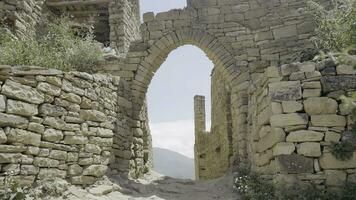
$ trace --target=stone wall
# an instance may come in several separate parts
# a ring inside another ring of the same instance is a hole
[[[43,6],[44,0],[23,0],[19,1],[9,0],[0,0],[0,18],[4,20],[4,22],[10,29],[14,33],[21,35],[25,35],[29,31],[34,31],[37,24],[42,15]]]
[[[279,68],[275,67],[269,67],[265,71],[250,89],[250,110],[249,118],[250,122],[249,133],[249,150],[252,170],[273,179],[277,182],[285,184],[291,184],[301,181],[312,182],[319,185],[333,186],[341,186],[347,180],[355,182],[356,157],[355,153],[350,160],[342,161],[335,158],[331,153],[330,147],[332,143],[337,143],[343,140],[354,142],[350,137],[349,132],[352,122],[350,115],[350,110],[344,110],[340,100],[341,95],[347,95],[348,92],[356,90],[356,71],[352,69],[352,65],[337,64],[334,60],[328,59],[316,63],[314,62],[295,63],[283,65]]]
[[[214,0],[189,0],[185,9],[177,9],[155,14],[151,12],[143,14],[143,23],[140,28],[140,34],[142,38],[131,43],[130,48],[124,60],[108,68],[109,73],[120,75],[130,82],[133,96],[133,118],[143,124],[147,124],[147,118],[143,115],[145,106],[146,93],[153,76],[172,50],[187,44],[195,45],[204,51],[214,64],[214,69],[224,82],[227,93],[231,96],[227,100],[231,102],[231,118],[232,130],[230,134],[233,139],[230,159],[229,163],[239,160],[247,164],[249,159],[246,150],[248,141],[246,136],[248,129],[247,123],[248,91],[249,81],[255,79],[254,74],[262,73],[266,67],[308,58],[309,54],[304,54],[305,51],[314,48],[309,39],[314,35],[314,29],[311,18],[306,12],[306,2],[297,0],[265,2],[250,0],[231,1],[227,0],[220,1]],[[139,127],[145,132],[145,127]]]
[[[37,180],[57,177],[69,180],[72,184],[91,184],[98,178],[110,171],[114,173],[119,172],[129,173],[132,143],[131,120],[132,107],[129,86],[119,77],[101,74],[92,75],[78,72],[64,72],[52,69],[46,69],[35,67],[20,67],[0,66],[1,81],[0,104],[0,173],[12,171],[13,179],[19,180],[21,184],[30,184]],[[3,175],[0,179],[4,179]]]
[[[140,22],[139,5],[138,0],[121,0],[119,1],[113,1],[109,6],[109,16],[110,32],[110,36],[111,46],[117,49],[119,54],[124,57],[127,53],[132,42],[141,38],[139,30]]]

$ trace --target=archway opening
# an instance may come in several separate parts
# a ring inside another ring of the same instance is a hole
[[[176,178],[191,179],[195,179],[194,152],[195,135],[194,118],[194,104],[193,99],[195,95],[203,95],[206,97],[207,123],[206,127],[210,128],[210,111],[211,75],[214,65],[204,52],[197,47],[190,45],[185,45],[171,52],[166,60],[156,73],[149,87],[147,95],[148,109],[148,113],[154,149],[153,153],[154,169],[162,174]]]

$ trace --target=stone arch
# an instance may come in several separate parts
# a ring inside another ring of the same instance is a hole
[[[201,49],[214,64],[214,70],[221,74],[223,80],[229,93],[229,102],[236,101],[238,107],[242,106],[242,97],[236,98],[236,94],[247,94],[245,86],[247,81],[245,77],[249,75],[248,69],[245,64],[245,60],[237,59],[233,56],[228,47],[224,44],[215,36],[201,29],[188,28],[171,31],[166,33],[161,37],[153,41],[141,41],[133,47],[132,55],[137,55],[142,54],[140,61],[137,65],[137,69],[131,83],[133,105],[133,118],[142,125],[139,127],[143,133],[144,151],[149,152],[144,157],[143,166],[149,166],[151,161],[150,147],[152,144],[152,139],[149,130],[147,118],[146,95],[150,83],[156,72],[174,49],[187,44],[193,45]],[[239,135],[247,132],[245,125],[242,128],[236,129],[235,133],[230,133],[229,138],[235,141],[236,145],[230,147],[237,150],[231,150],[231,159],[230,164],[234,161],[236,157],[242,157],[238,153],[247,151],[239,148],[245,148],[247,145],[239,142],[246,142],[239,137],[232,135]],[[245,115],[239,110],[237,114],[232,117],[231,121],[237,121],[236,116],[240,117]],[[243,123],[247,123],[245,119],[240,119],[239,127]],[[141,48],[148,49],[143,52],[139,50],[135,52],[135,50]],[[137,166],[138,170],[136,172],[140,173],[141,167]],[[231,140],[229,143],[233,143]]]
[[[169,32],[160,38],[154,41],[148,50],[148,55],[143,58],[139,65],[133,80],[132,83],[133,90],[138,91],[132,95],[139,111],[142,104],[143,104],[148,87],[155,73],[166,59],[171,51],[181,46],[188,44],[194,45],[204,51],[208,57],[214,64],[214,69],[220,71],[223,75],[225,81],[230,85],[238,74],[237,65],[237,61],[222,43],[220,43],[218,39],[212,35],[204,31],[197,29],[182,29]]]

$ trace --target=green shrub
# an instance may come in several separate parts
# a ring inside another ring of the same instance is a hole
[[[89,32],[82,36],[78,36],[75,31],[72,30],[70,21],[66,18],[62,18],[50,23],[47,23],[43,31],[39,34],[33,34],[29,33],[27,37],[14,38],[4,31],[4,27],[0,33],[0,56],[1,64],[14,65],[33,65],[48,68],[54,68],[66,71],[71,70],[94,72],[97,65],[100,60],[101,56],[100,44],[94,40],[93,32]]]
[[[338,142],[340,143],[335,143],[331,145],[331,152],[334,157],[339,160],[346,161],[344,160],[349,160],[353,155],[353,151],[355,150],[353,145],[349,142]]]
[[[313,16],[316,28],[316,36],[313,40],[315,43],[318,49],[326,52],[335,51],[340,51],[345,48],[352,44],[356,44],[356,38],[355,34],[356,26],[356,0],[332,0],[332,9],[328,10],[319,4],[313,1],[308,2],[310,12]]]

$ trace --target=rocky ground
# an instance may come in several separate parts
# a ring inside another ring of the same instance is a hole
[[[235,200],[239,198],[233,190],[233,180],[230,175],[216,180],[205,182],[186,180],[182,180],[165,177],[154,172],[152,172],[143,178],[138,180],[125,180],[118,176],[111,179],[105,178],[103,180],[99,181],[93,186],[85,189],[73,186],[69,187],[63,194],[62,197],[48,198],[52,200],[120,200],[198,200]]]

